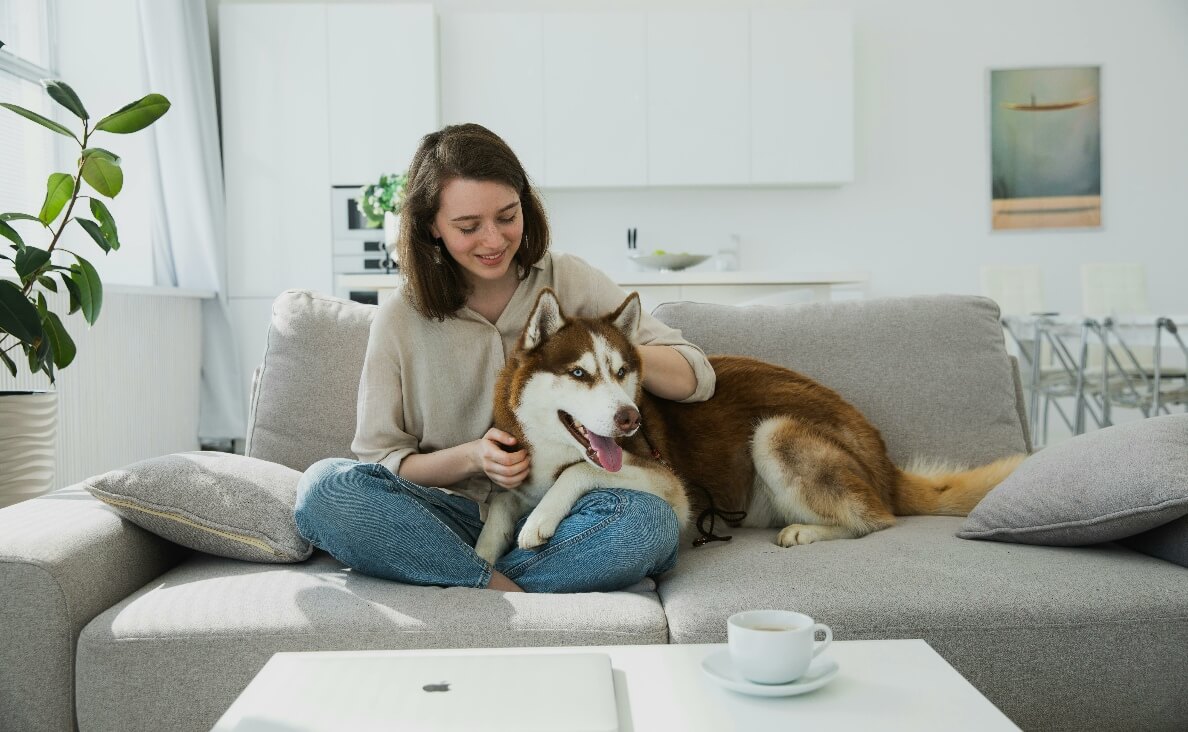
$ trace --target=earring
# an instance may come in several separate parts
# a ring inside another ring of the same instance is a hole
[[[445,263],[440,250],[444,243],[441,238],[435,239],[435,244],[432,251],[432,260],[435,265],[440,266]]]

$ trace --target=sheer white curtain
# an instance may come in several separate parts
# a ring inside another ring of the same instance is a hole
[[[164,94],[172,103],[171,112],[151,129],[155,158],[153,245],[157,285],[217,291],[217,297],[203,302],[203,349],[200,439],[206,443],[242,437],[246,429],[246,403],[241,384],[237,350],[228,315],[225,259],[224,192],[206,3],[189,0],[138,0],[144,63],[149,89]]]

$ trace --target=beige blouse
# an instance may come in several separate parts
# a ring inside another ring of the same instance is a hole
[[[461,310],[456,318],[440,322],[420,316],[398,292],[381,306],[372,324],[359,389],[357,427],[351,449],[362,462],[380,462],[396,474],[406,455],[443,449],[481,438],[492,425],[494,384],[499,371],[516,344],[539,291],[546,286],[554,288],[564,313],[586,317],[601,315],[616,309],[627,295],[608,276],[574,255],[546,254],[519,285],[507,307],[494,325],[469,307]],[[639,344],[674,346],[692,366],[697,380],[696,392],[685,401],[704,401],[714,394],[715,375],[702,350],[684,340],[681,334],[645,312],[636,338]],[[494,486],[484,474],[441,489],[464,495],[484,505]]]

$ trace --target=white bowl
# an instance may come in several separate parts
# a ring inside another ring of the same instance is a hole
[[[659,270],[682,270],[696,265],[708,259],[710,255],[681,253],[683,254],[668,253],[664,254],[641,255],[632,257],[633,261],[648,269]]]

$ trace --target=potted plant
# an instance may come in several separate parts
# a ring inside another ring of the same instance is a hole
[[[378,182],[362,187],[357,202],[357,206],[361,214],[374,226],[382,225],[384,230],[385,272],[389,271],[394,263],[393,257],[399,233],[399,215],[404,195],[406,175],[398,173],[380,175]]]
[[[54,385],[56,371],[71,365],[77,350],[59,315],[51,310],[44,292],[57,293],[59,284],[69,293],[69,314],[80,311],[89,325],[97,321],[103,302],[102,282],[94,266],[80,254],[58,247],[64,229],[73,222],[83,229],[106,255],[120,247],[116,221],[100,197],[114,198],[124,187],[120,156],[95,144],[96,133],[131,134],[148,127],[169,110],[170,102],[160,94],[151,93],[94,122],[75,91],[63,81],[49,80],[42,82],[49,96],[81,121],[81,134],[35,112],[10,103],[0,103],[5,108],[75,142],[80,150],[73,172],[53,172],[48,177],[45,198],[38,213],[11,212],[0,214],[0,237],[6,238],[7,250],[0,250],[0,257],[11,262],[17,279],[0,278],[0,362],[14,378],[25,364],[31,374],[44,373]],[[52,488],[56,416],[56,392],[0,392],[0,507]],[[89,217],[75,208],[85,199]],[[17,229],[32,229],[39,241]]]

